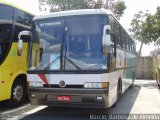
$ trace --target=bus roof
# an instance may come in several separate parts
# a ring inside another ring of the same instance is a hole
[[[15,4],[10,0],[11,1],[7,0],[0,0],[0,4],[6,5],[19,9],[28,13],[34,15],[34,14],[23,8]]]
[[[81,9],[79,10],[72,10],[64,11],[56,12],[45,15],[41,15],[34,17],[33,21],[34,20],[43,19],[55,17],[59,17],[72,16],[77,15],[75,16],[80,15],[84,15],[99,14],[104,14],[105,15],[110,14],[112,13],[105,9]]]

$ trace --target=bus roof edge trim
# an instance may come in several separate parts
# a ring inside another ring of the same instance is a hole
[[[62,17],[71,16],[82,15],[97,14],[102,14],[107,15],[108,14],[112,14],[109,10],[103,9],[81,9],[79,10],[73,10],[63,11],[51,13],[45,15],[41,15],[34,17],[34,19],[32,20],[45,19],[55,17]]]
[[[14,4],[13,2],[4,0],[0,0],[0,4],[6,5],[19,9],[28,13],[34,15],[34,14],[27,10],[23,8],[18,5]]]

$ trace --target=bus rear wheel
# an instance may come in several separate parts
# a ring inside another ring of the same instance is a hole
[[[132,83],[130,87],[131,89],[133,87],[135,79],[135,73],[133,71],[132,82]]]
[[[121,97],[122,93],[122,84],[121,80],[118,81],[117,92],[117,100]]]
[[[10,99],[6,101],[6,105],[9,107],[16,107],[22,104],[23,103],[24,103],[26,95],[26,86],[23,82],[22,80],[18,79],[13,83],[11,93],[11,98]]]

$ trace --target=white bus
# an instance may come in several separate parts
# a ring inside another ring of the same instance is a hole
[[[57,12],[42,16],[38,16],[33,19],[32,34],[29,55],[29,69],[27,73],[27,79],[29,83],[29,96],[32,104],[37,105],[59,106],[72,107],[78,107],[101,108],[108,108],[112,106],[124,92],[129,87],[133,84],[135,76],[136,58],[135,43],[111,13],[103,9],[89,9],[87,10],[76,10]],[[28,35],[26,31],[23,31],[19,34],[19,38],[24,35]]]

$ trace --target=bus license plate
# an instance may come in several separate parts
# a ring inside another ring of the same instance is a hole
[[[60,101],[71,101],[71,96],[57,96],[57,100]]]

